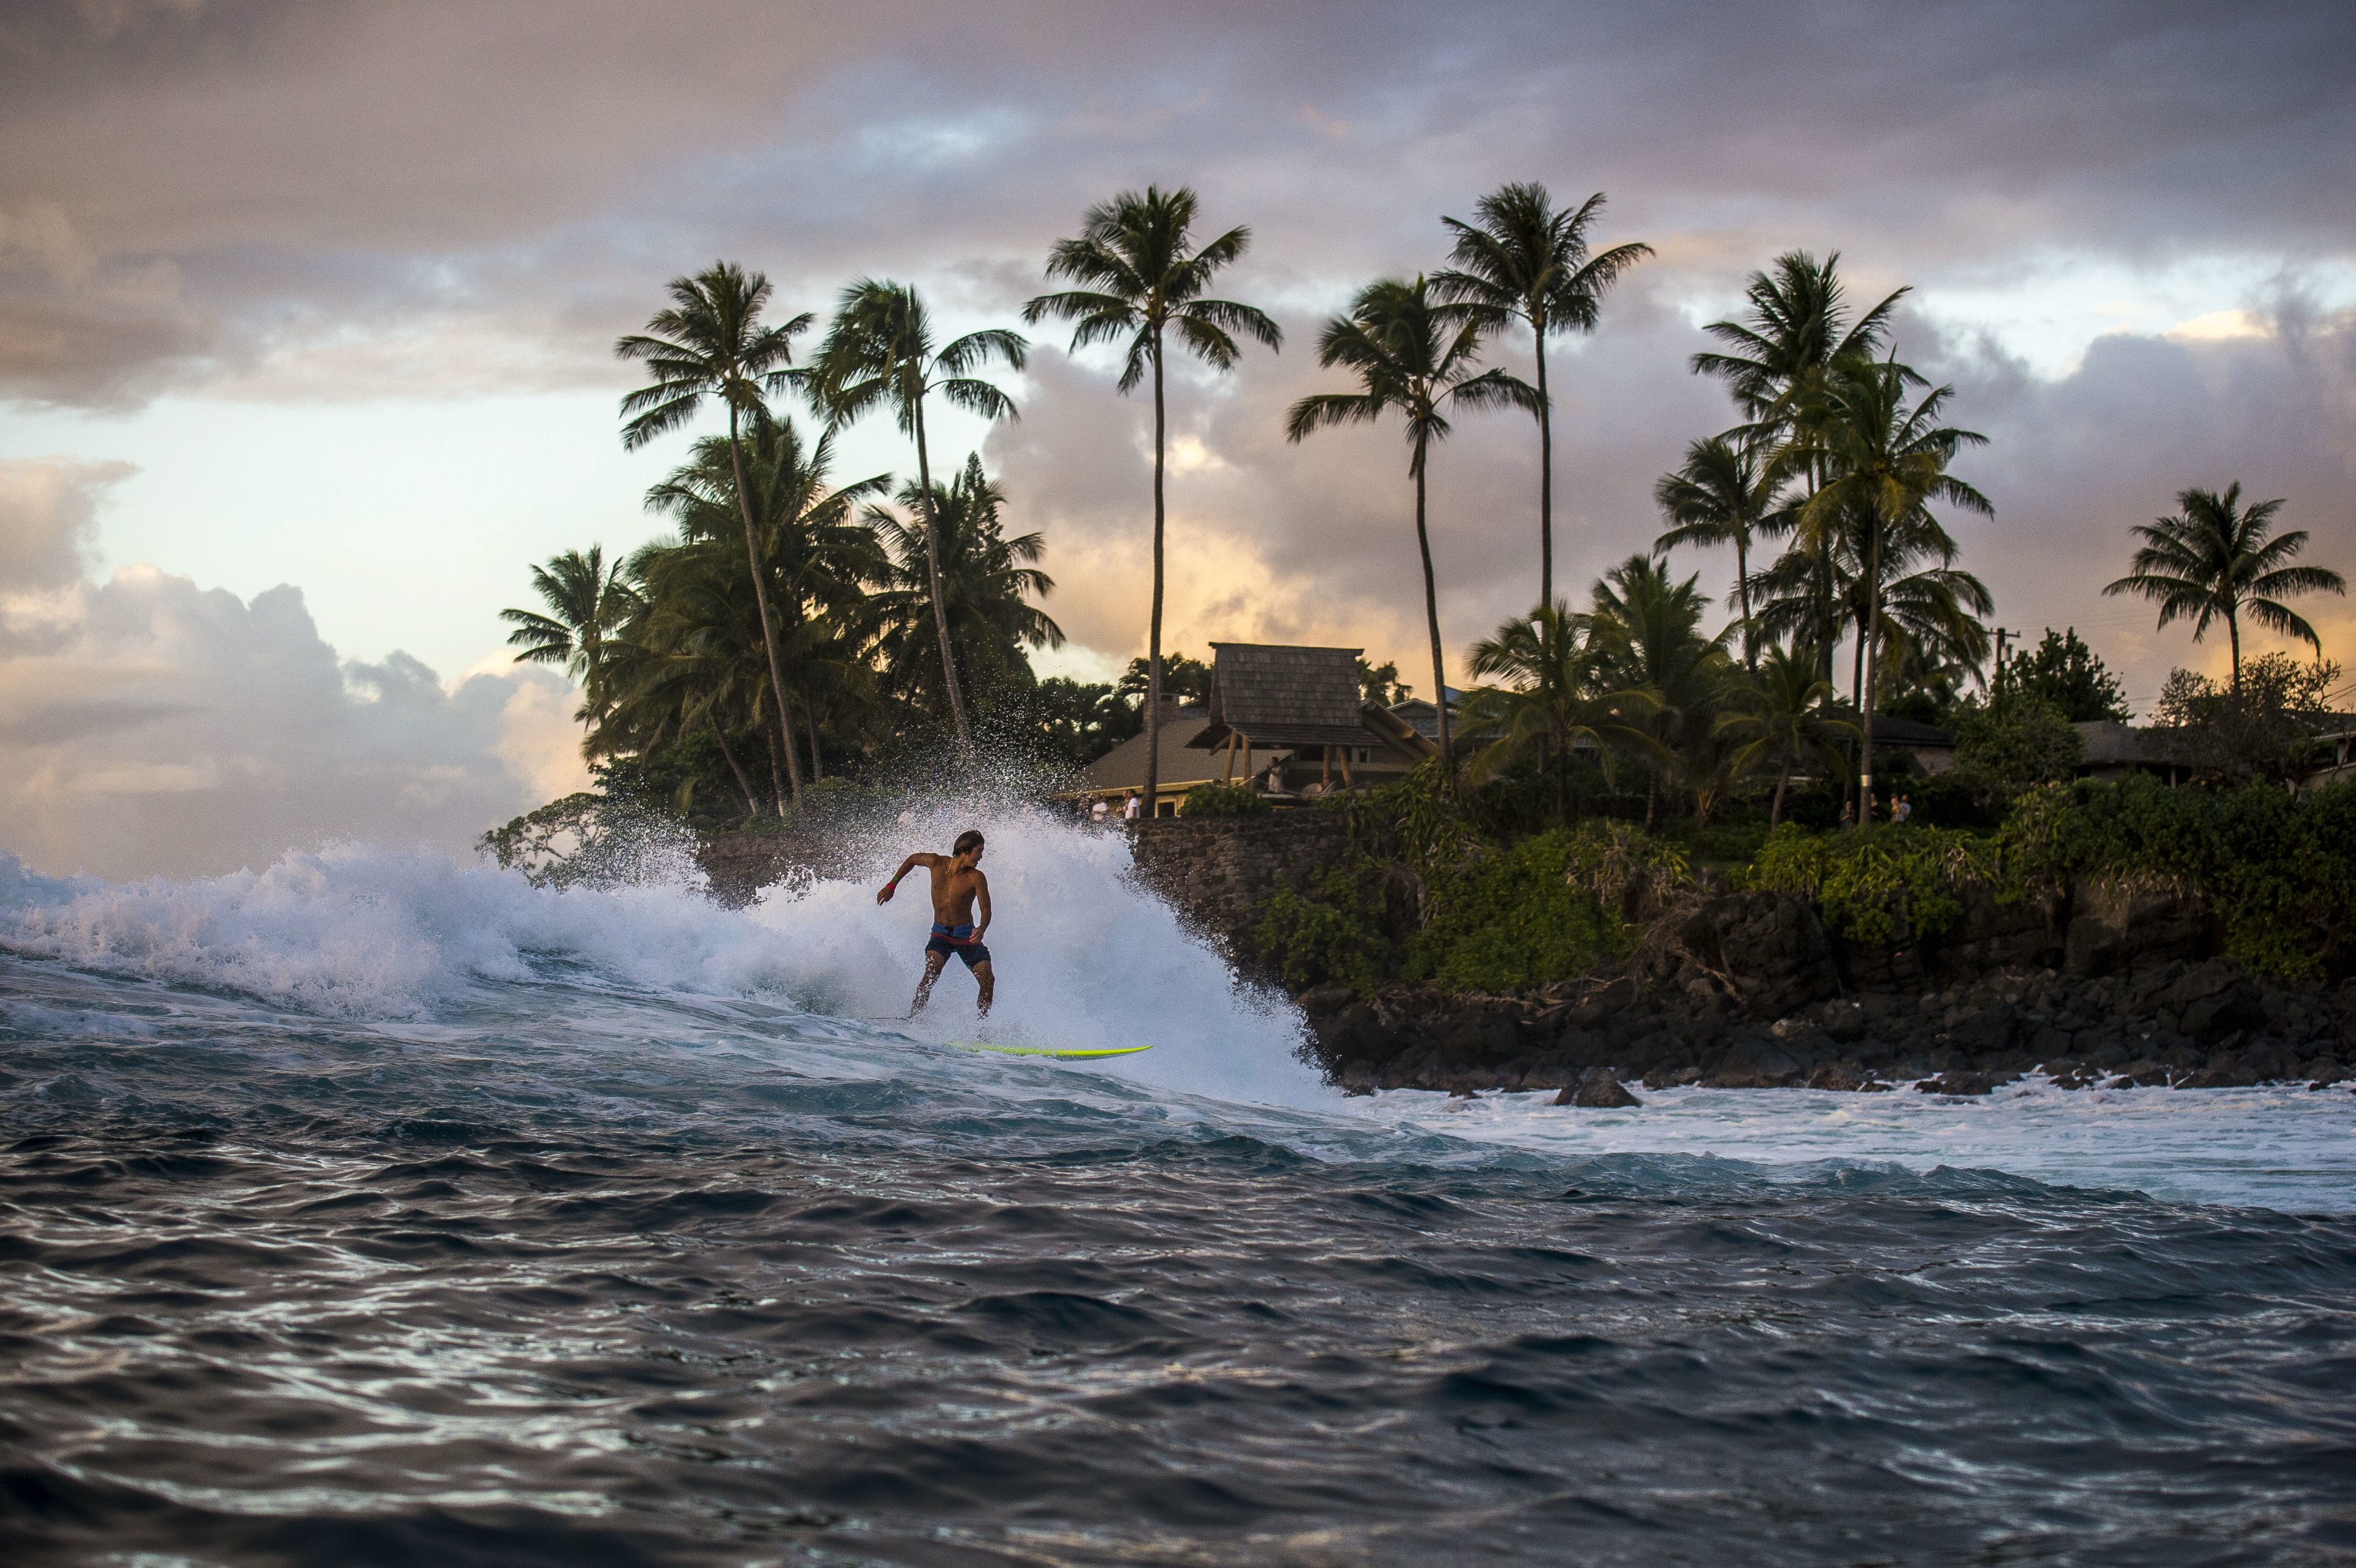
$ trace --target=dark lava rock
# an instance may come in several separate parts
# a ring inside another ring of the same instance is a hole
[[[1955,1096],[1985,1096],[2008,1079],[2004,1074],[1951,1071],[1938,1077],[1922,1081],[1915,1086],[1920,1093]]]
[[[2235,1031],[2263,1028],[2268,1020],[2263,997],[2236,963],[2217,957],[2190,966],[2181,976],[2153,997],[2155,1008],[2175,1018],[2177,1032],[2206,1044],[2215,1044]]]
[[[1630,1108],[1641,1106],[1643,1102],[1632,1093],[1608,1071],[1593,1070],[1587,1073],[1577,1085],[1562,1088],[1554,1104],[1597,1109]]]
[[[1815,1068],[1806,1077],[1804,1086],[1811,1089],[1843,1092],[1869,1092],[1886,1091],[1890,1085],[1879,1082],[1855,1061],[1843,1060],[1826,1063]]]
[[[2147,1057],[2125,1064],[2110,1080],[2107,1086],[2167,1087],[2175,1077],[2165,1064]]]

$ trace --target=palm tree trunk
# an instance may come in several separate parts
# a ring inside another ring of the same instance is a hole
[[[776,813],[781,818],[787,815],[787,783],[783,763],[784,750],[779,743],[777,729],[774,723],[765,721],[761,726],[766,747],[776,805]]]
[[[1418,434],[1415,462],[1416,524],[1423,576],[1430,652],[1434,675],[1434,698],[1439,745],[1444,766],[1451,751],[1444,672],[1444,658],[1436,603],[1436,584],[1427,528],[1427,436]]]
[[[2229,606],[2226,615],[2231,650],[2233,691],[2237,703],[2242,696],[2242,663],[2238,630],[2238,618],[2234,609]]]
[[[811,761],[811,777],[813,782],[824,779],[822,756],[819,742],[818,716],[813,706],[805,699],[802,705],[808,722],[808,732]]]
[[[719,747],[744,802],[748,817],[758,815],[759,807],[751,782],[728,744],[723,729],[712,715],[707,714],[707,722],[711,725]]]
[[[1788,757],[1783,762],[1778,782],[1771,807],[1771,830],[1780,826],[1781,816],[1791,771],[1791,763]]]
[[[790,737],[780,660],[757,549],[756,533],[742,453],[738,411],[732,402],[730,410],[730,445],[734,478],[745,534],[748,561],[780,725]],[[793,797],[799,798],[798,771],[791,767],[791,747],[787,749],[788,772]],[[781,795],[778,805],[779,816],[785,813],[785,797]]]
[[[1862,734],[1858,827],[1869,825],[1873,799],[1873,755],[1875,656],[1879,624],[1879,578],[1882,530],[1876,523],[1869,550],[1866,622],[1860,629],[1860,727]]]
[[[918,453],[920,487],[925,498],[925,535],[928,583],[943,669],[945,692],[950,707],[954,729],[961,756],[970,760],[974,748],[956,667],[938,563],[938,518],[937,500],[930,482],[928,453],[921,395],[916,401],[914,420]]]
[[[1161,655],[1164,597],[1164,530],[1165,404],[1161,329],[1157,324],[1152,342],[1155,433],[1153,487],[1152,584],[1149,632],[1148,676],[1144,734],[1146,740],[1142,813],[1149,819],[1158,814],[1159,759],[1162,678]]]
[[[1541,403],[1539,418],[1541,436],[1541,592],[1538,603],[1542,609],[1552,605],[1551,461],[1551,411],[1545,349],[1546,324],[1542,317],[1535,318],[1537,385]]]
[[[1751,592],[1747,569],[1748,534],[1746,530],[1737,535],[1738,560],[1738,592],[1743,624],[1744,659],[1747,670],[1755,677],[1756,672],[1755,628],[1751,617]]]

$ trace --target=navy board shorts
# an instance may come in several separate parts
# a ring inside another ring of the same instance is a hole
[[[980,964],[991,962],[991,955],[986,945],[975,939],[973,926],[969,923],[949,926],[936,923],[931,928],[931,935],[926,949],[927,955],[938,954],[945,958],[952,955],[961,958],[969,970]]]

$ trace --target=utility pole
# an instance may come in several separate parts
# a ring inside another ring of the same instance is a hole
[[[1992,699],[2001,688],[2005,661],[2005,651],[2008,639],[2021,637],[2023,634],[1999,627],[1995,631],[1995,676],[1991,694]]]

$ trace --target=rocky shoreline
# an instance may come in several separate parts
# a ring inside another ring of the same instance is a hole
[[[1315,987],[1296,993],[1310,1027],[1309,1054],[1332,1079],[1354,1093],[1404,1086],[1449,1092],[1556,1090],[1563,1104],[1630,1104],[1633,1086],[1794,1087],[1872,1092],[1912,1083],[1925,1092],[1976,1095],[2038,1071],[2067,1087],[2123,1083],[2194,1088],[2298,1083],[2322,1087],[2356,1081],[2356,982],[2291,984],[2254,977],[2220,952],[2222,933],[2206,908],[2165,888],[2102,884],[2008,904],[1982,891],[1966,899],[1964,920],[1938,942],[1852,943],[1828,933],[1811,901],[1787,893],[1724,894],[1655,913],[1648,938],[1623,972],[1504,996],[1468,996],[1406,984]],[[1280,887],[1296,887],[1343,853],[1339,826],[1322,813],[1249,820],[1151,823],[1135,845],[1140,877],[1223,946],[1242,971],[1269,981],[1252,940],[1259,912]]]

